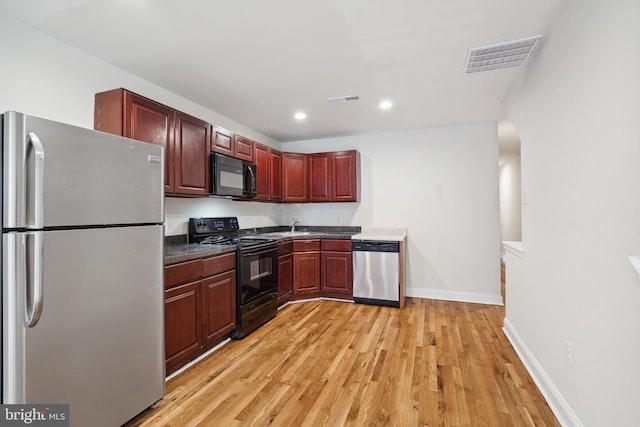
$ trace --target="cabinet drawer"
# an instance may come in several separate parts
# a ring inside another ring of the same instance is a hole
[[[321,244],[321,251],[334,251],[347,252],[351,252],[351,239],[322,239]]]
[[[278,255],[285,255],[290,253],[293,252],[293,241],[289,241],[287,242],[279,243],[278,246]]]
[[[320,239],[305,239],[303,240],[294,240],[293,245],[294,252],[316,251],[320,251]]]
[[[165,289],[169,288],[173,286],[193,280],[198,279],[202,276],[202,263],[200,259],[166,266],[164,271]]]
[[[236,268],[236,252],[225,254],[223,255],[207,258],[202,261],[203,266],[202,271],[203,278],[204,277],[210,276]]]

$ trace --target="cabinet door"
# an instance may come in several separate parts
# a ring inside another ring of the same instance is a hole
[[[269,147],[263,145],[255,142],[254,147],[254,161],[256,165],[257,183],[257,191],[254,200],[262,200],[266,201],[269,200],[270,175]]]
[[[175,132],[174,142],[175,182],[174,193],[178,194],[208,196],[210,192],[210,169],[209,162],[211,125],[201,120],[176,111]]]
[[[293,258],[294,269],[293,280],[293,288],[294,295],[301,295],[318,293],[320,289],[320,251],[314,251],[312,252],[304,252],[294,253]]]
[[[234,157],[243,160],[251,162],[253,161],[253,141],[248,138],[235,134],[234,137]]]
[[[331,171],[332,161],[332,157],[331,153],[316,153],[308,156],[309,202],[327,202],[331,201],[332,175]]]
[[[351,252],[345,252],[323,251],[321,254],[321,291],[325,294],[336,294],[347,297],[352,297],[352,256]]]
[[[289,252],[289,254],[278,256],[278,301],[279,305],[287,301],[293,292],[293,254]]]
[[[269,153],[270,186],[269,191],[269,200],[274,201],[281,201],[282,197],[282,179],[281,175],[282,171],[282,156],[280,152],[276,150],[271,149]]]
[[[333,152],[331,158],[331,173],[332,177],[331,184],[331,200],[337,202],[354,202],[358,201],[359,195],[359,162],[358,153],[355,149],[349,151]]]
[[[165,291],[165,336],[166,368],[167,374],[172,372],[194,359],[200,354],[203,346],[202,339],[202,282],[198,280]]]
[[[165,192],[170,193],[174,192],[175,187],[174,176],[174,142],[173,138],[174,120],[174,110],[168,107],[138,95],[125,91],[124,94],[124,122],[122,130],[122,136],[162,146],[165,148]]]
[[[296,153],[282,153],[282,183],[283,189],[282,202],[308,202],[307,173],[307,155]]]
[[[229,156],[234,156],[233,143],[233,134],[227,130],[216,126],[214,126],[212,132],[212,138],[211,151],[215,152]]]
[[[203,279],[203,326],[204,344],[205,348],[212,347],[224,339],[235,329],[236,323],[236,269]]]

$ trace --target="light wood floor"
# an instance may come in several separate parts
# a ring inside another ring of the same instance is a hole
[[[243,340],[231,342],[200,363],[169,381],[165,398],[129,424],[139,426],[171,425],[242,426],[274,425],[279,426],[370,426],[558,426],[558,423],[502,332],[503,307],[409,298],[405,309],[400,309],[327,301],[316,301],[289,305],[279,312],[276,318]]]

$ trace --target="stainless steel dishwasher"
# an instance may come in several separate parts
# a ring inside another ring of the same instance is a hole
[[[392,241],[352,240],[353,269],[353,288],[354,302],[359,303],[381,305],[396,307],[400,307],[400,283],[399,260],[399,242]]]

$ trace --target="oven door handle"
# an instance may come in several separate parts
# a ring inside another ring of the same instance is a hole
[[[273,255],[277,255],[277,248],[272,247],[270,248],[259,249],[254,251],[253,250],[243,251],[240,252],[242,257],[253,256],[260,255],[271,252],[275,252],[274,253]]]

